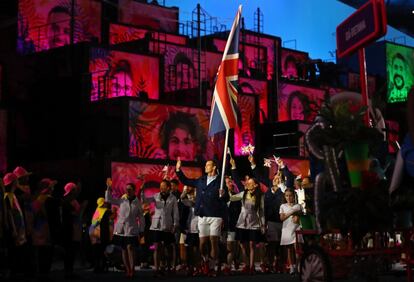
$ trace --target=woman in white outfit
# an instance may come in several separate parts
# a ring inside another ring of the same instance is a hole
[[[139,234],[144,232],[145,222],[141,203],[134,193],[136,189],[134,183],[128,183],[126,186],[126,196],[116,199],[112,197],[112,191],[111,187],[112,183],[109,179],[107,182],[107,189],[105,195],[105,202],[119,206],[117,221],[114,228],[114,234],[113,239],[114,243],[122,248],[122,256],[126,271],[126,275],[133,278],[135,265],[135,248],[139,241]]]
[[[287,249],[287,257],[288,263],[290,270],[290,274],[294,274],[296,272],[295,261],[295,257],[294,246],[296,242],[296,230],[300,227],[299,222],[299,217],[302,212],[301,206],[295,202],[295,193],[292,189],[288,188],[284,194],[286,203],[282,204],[279,211],[281,219],[283,223],[282,227],[282,231],[280,244]]]
[[[265,230],[264,205],[264,197],[259,187],[259,182],[253,178],[247,179],[246,190],[234,195],[230,196],[230,201],[242,201],[242,208],[236,226],[236,240],[240,240],[243,258],[246,264],[242,272],[247,273],[254,274],[255,270],[255,265],[254,263],[256,243],[263,241]],[[249,260],[247,260],[247,251],[248,249],[247,244],[249,244]]]

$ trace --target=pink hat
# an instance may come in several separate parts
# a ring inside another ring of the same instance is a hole
[[[17,180],[17,176],[13,173],[8,173],[4,176],[3,181],[4,185],[6,186],[12,183],[16,180]]]
[[[20,166],[19,166],[15,168],[13,172],[17,177],[18,178],[19,178],[33,174],[31,173],[33,172],[28,172],[27,170]]]
[[[55,185],[56,185],[57,181],[49,178],[43,178],[39,183],[39,189],[41,189],[41,193],[46,193],[49,189]]]
[[[72,182],[70,182],[66,184],[64,188],[64,190],[65,192],[63,196],[67,196],[71,191],[77,189],[77,185],[74,183]]]

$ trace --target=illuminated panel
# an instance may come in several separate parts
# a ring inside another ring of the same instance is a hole
[[[190,161],[201,161],[211,159],[215,153],[215,148],[213,142],[207,138],[209,123],[209,110],[205,109],[156,104],[150,104],[138,101],[130,101],[129,108],[129,156],[134,157],[152,159],[165,159],[176,160],[179,156],[181,160]]]
[[[395,142],[399,142],[399,128],[400,130],[399,124],[398,122],[389,120],[386,120],[387,135],[388,147],[388,151],[391,153],[397,153],[398,149],[398,147]]]
[[[0,172],[2,173],[6,172],[7,166],[7,112],[4,110],[0,110]]]
[[[218,53],[206,52],[206,58],[207,78],[210,86],[214,87],[214,85],[219,66],[220,66],[222,59],[223,54],[222,53]]]
[[[133,41],[135,40],[144,39],[147,32],[147,30],[128,26],[127,25],[115,24],[111,23],[110,25],[109,38],[109,44],[113,45],[116,44]]]
[[[140,196],[140,189],[143,188],[145,196],[148,197],[152,196],[159,191],[160,182],[164,179],[165,175],[163,171],[164,165],[143,163],[111,162],[111,168],[113,196],[118,198],[119,197],[126,193],[126,185],[129,183],[133,183],[137,186],[136,194]],[[192,178],[197,178],[201,176],[202,172],[201,168],[195,167],[189,167],[183,166],[182,170],[187,177]],[[175,166],[169,166],[167,174],[168,179],[177,179],[175,172]],[[138,179],[137,176],[144,176],[144,182],[142,179]],[[180,184],[180,191],[182,191],[182,184]]]
[[[281,51],[281,76],[288,79],[306,79],[306,70],[304,65],[308,60],[308,53],[301,52],[299,51],[282,48]]]
[[[95,48],[91,50],[89,68],[92,78],[91,97],[91,101],[122,96],[145,97],[145,92],[149,99],[159,99],[159,59],[155,57],[141,55],[116,51],[111,51]]]
[[[310,164],[308,159],[299,159],[287,158],[283,158],[283,161],[285,164],[293,174],[294,175],[301,175],[303,179],[304,177],[308,177],[309,175]],[[271,178],[272,179],[274,175],[277,171],[277,167],[274,162],[272,162],[272,166],[269,170],[269,178]],[[269,158],[271,157],[273,156],[269,156]]]
[[[255,144],[255,132],[256,122],[255,118],[256,112],[256,106],[255,97],[250,95],[239,95],[237,100],[241,116],[241,128],[236,127],[234,131],[234,153],[237,157],[241,155],[241,147],[250,144]]]
[[[263,65],[266,64],[266,79],[271,80],[275,70],[274,61],[279,57],[275,52],[275,47],[278,51],[279,47],[279,40],[265,37],[261,37],[259,38],[255,35],[246,33],[245,42],[247,44],[240,43],[239,50],[245,52],[244,58],[245,63],[246,61],[245,76],[251,76],[251,71],[249,71],[249,67],[256,67],[256,57],[260,51],[260,57]],[[223,52],[226,45],[226,40],[218,38],[214,38],[213,42],[219,52]],[[243,70],[243,63],[239,63],[239,70]],[[254,45],[257,45],[259,43],[260,49],[255,48]]]
[[[19,0],[17,49],[19,53],[24,54],[55,48],[70,44],[71,28],[72,0]],[[100,41],[101,29],[101,4],[97,1],[75,1],[74,15],[73,42],[76,43],[84,41]]]
[[[359,74],[355,73],[348,73],[348,88],[351,90],[359,92],[361,91],[360,77]],[[376,78],[373,76],[367,76],[368,92],[369,97],[373,97],[371,96],[374,95],[376,90]]]
[[[148,31],[150,30],[124,25],[110,23],[110,32],[109,41],[111,45],[142,39],[144,39],[146,34],[151,34],[151,38],[154,40],[158,40],[161,42],[167,42],[181,45],[185,45],[187,42],[187,38],[183,36],[154,31]]]
[[[386,58],[387,80],[388,85],[387,94],[387,99],[388,103],[403,102],[407,100],[407,95],[409,91],[413,85],[414,81],[414,48],[411,48],[404,46],[387,43],[386,46]]]
[[[161,6],[137,2],[133,0],[119,0],[119,21],[126,24],[130,24],[147,28],[155,30],[160,30],[171,33],[178,33],[178,8],[169,8]]]
[[[248,44],[244,44],[240,43],[239,48],[239,70],[243,75],[250,78],[255,70],[265,73],[266,52],[266,48],[260,46],[256,46]],[[213,42],[219,52],[223,52],[226,44],[226,40],[215,38]]]
[[[260,123],[263,123],[268,117],[268,94],[267,81],[263,81],[250,79],[246,78],[239,78],[239,87],[241,90],[242,94],[254,94],[259,96],[259,117]]]
[[[169,92],[186,89],[194,88],[198,87],[198,65],[196,62],[197,54],[197,50],[181,46],[176,45],[168,44],[165,51],[164,58],[164,77],[165,81],[164,86],[164,91]]]
[[[312,122],[316,116],[316,114],[320,107],[324,99],[325,91],[320,89],[299,86],[297,85],[285,83],[281,83],[279,87],[278,104],[278,121],[298,120]]]

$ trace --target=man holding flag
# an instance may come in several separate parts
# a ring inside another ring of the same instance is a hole
[[[211,109],[209,135],[211,136],[219,132],[226,131],[226,134],[221,179],[218,178],[216,161],[210,160],[205,163],[205,175],[197,179],[188,179],[181,170],[181,159],[177,158],[176,173],[180,181],[185,185],[196,187],[196,195],[195,214],[199,216],[198,226],[200,241],[200,250],[203,261],[203,273],[206,275],[215,275],[215,271],[211,269],[218,263],[218,246],[225,209],[225,205],[229,198],[226,187],[224,185],[224,175],[228,143],[228,135],[229,129],[234,128],[237,124],[237,97],[239,32],[240,28],[241,8],[240,5],[231,29],[224,52],[221,64],[218,71]],[[210,242],[211,248],[210,259],[208,249],[208,242]]]

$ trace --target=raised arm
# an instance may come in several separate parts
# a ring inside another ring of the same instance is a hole
[[[107,189],[105,193],[105,201],[111,204],[115,205],[120,206],[123,200],[121,199],[116,199],[112,197],[112,181],[107,181]]]
[[[185,176],[181,169],[181,161],[179,157],[177,158],[176,169],[176,174],[182,184],[183,183],[184,185],[196,187],[197,185],[197,180],[195,179],[190,179]]]
[[[280,171],[281,169],[282,173],[282,174],[285,180],[285,183],[288,188],[293,188],[294,182],[294,176],[287,166],[286,166],[281,158],[280,157],[277,161],[277,163]]]
[[[238,188],[239,192],[244,191],[244,186],[241,181],[240,176],[237,170],[235,161],[232,157],[230,160],[231,167],[231,171],[232,177],[234,182]]]
[[[257,179],[260,183],[262,183],[268,187],[272,187],[272,182],[268,177],[264,177],[259,171],[256,164],[254,157],[251,155],[249,155],[248,159],[250,163],[253,175],[253,177]]]

